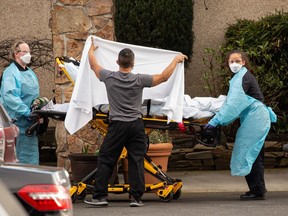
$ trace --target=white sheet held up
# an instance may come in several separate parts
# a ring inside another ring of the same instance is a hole
[[[95,44],[99,48],[95,51],[95,55],[99,64],[103,67],[109,70],[118,71],[119,67],[116,63],[118,57],[118,53],[124,48],[131,48],[135,54],[135,66],[132,72],[137,73],[155,74],[160,73],[165,69],[179,52],[177,52],[127,44],[106,40],[93,36],[89,36],[86,41],[82,55],[79,71],[65,120],[65,126],[69,133],[73,134],[87,124],[92,118],[92,107],[102,104],[107,104],[108,102],[106,90],[104,83],[100,82],[91,69],[88,59],[88,53],[91,43],[91,37],[93,37]],[[155,87],[149,88],[144,88],[143,95],[143,99],[154,99],[167,98],[163,111],[167,117],[169,122],[172,120],[178,122],[182,122],[183,112],[184,86],[184,63],[179,63],[176,68],[175,71],[167,82],[161,84]]]

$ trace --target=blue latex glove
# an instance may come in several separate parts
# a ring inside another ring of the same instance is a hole
[[[204,130],[206,130],[210,129],[210,130],[215,128],[215,127],[209,124],[207,124],[204,126]]]

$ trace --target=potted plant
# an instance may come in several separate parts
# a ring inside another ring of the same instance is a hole
[[[81,180],[95,169],[96,169],[97,165],[97,161],[99,150],[100,149],[96,149],[93,153],[89,152],[89,144],[87,144],[82,147],[82,153],[72,153],[68,155],[68,156],[70,160],[71,166],[72,180],[75,182],[80,182]]]
[[[149,142],[149,147],[147,153],[147,154],[152,160],[154,164],[161,167],[161,170],[165,173],[167,172],[168,162],[169,157],[171,154],[173,146],[171,137],[169,135],[169,131],[167,130],[152,129],[148,132]],[[145,183],[148,184],[154,184],[160,182],[160,180],[159,180],[147,172],[145,170]],[[124,176],[125,183],[128,183],[128,161],[125,157],[122,161]]]
[[[147,153],[147,154],[152,160],[154,164],[161,167],[161,169],[165,174],[167,171],[168,165],[168,161],[169,157],[171,154],[173,146],[171,137],[169,135],[169,131],[167,130],[151,129],[148,134],[149,140],[149,147]],[[161,181],[159,180],[147,172],[145,172],[145,183],[151,184],[155,184]]]

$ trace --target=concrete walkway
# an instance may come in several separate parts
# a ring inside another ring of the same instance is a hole
[[[182,192],[191,192],[195,193],[208,192],[245,192],[249,190],[246,183],[245,177],[231,176],[230,171],[228,170],[222,170],[220,171],[168,171],[168,176],[175,178],[181,179],[183,183]],[[265,179],[266,187],[268,191],[288,191],[288,168],[274,169],[265,169]]]

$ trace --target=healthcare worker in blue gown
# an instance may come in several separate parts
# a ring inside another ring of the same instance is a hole
[[[240,126],[237,131],[230,164],[231,171],[231,175],[236,176],[244,176],[250,190],[240,196],[240,200],[261,200],[265,199],[266,188],[264,178],[264,142],[271,126],[271,122],[276,122],[277,117],[270,107],[268,107],[263,103],[264,98],[257,81],[251,72],[249,60],[245,53],[241,51],[235,50],[228,53],[225,62],[226,64],[234,74],[229,84],[229,89],[226,100],[220,110],[208,123],[205,127],[205,129],[210,129],[215,127],[218,125],[227,125],[238,118],[240,119]]]
[[[11,119],[16,119],[15,124],[20,128],[20,133],[16,140],[16,148],[17,156],[19,163],[30,164],[39,164],[39,159],[38,140],[36,133],[30,137],[26,136],[25,131],[30,125],[29,117],[31,113],[30,107],[33,100],[34,99],[39,96],[39,86],[37,77],[33,71],[27,66],[30,62],[31,58],[31,52],[29,46],[26,42],[22,41],[18,41],[12,45],[11,50],[11,54],[14,61],[5,69],[2,75],[1,86],[1,92],[0,101],[3,105],[7,111]]]

